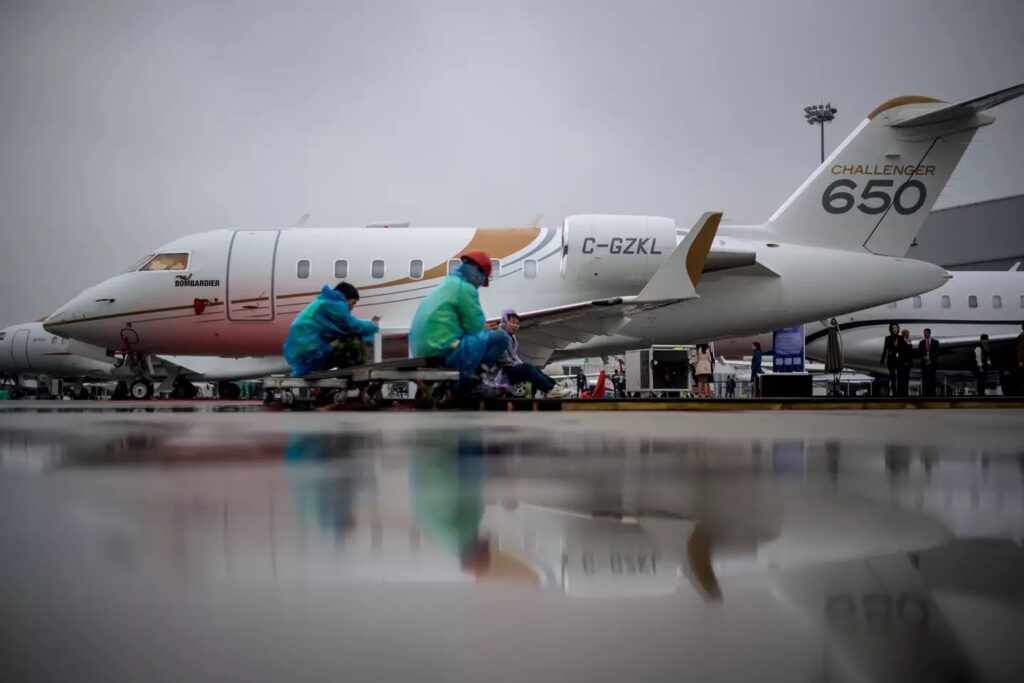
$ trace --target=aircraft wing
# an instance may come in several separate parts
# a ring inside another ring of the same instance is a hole
[[[653,275],[639,294],[583,302],[520,313],[521,328],[517,335],[520,346],[520,356],[531,362],[542,364],[548,360],[553,352],[575,343],[586,342],[596,336],[616,335],[636,313],[699,297],[696,287],[705,268],[722,213],[705,213]]]

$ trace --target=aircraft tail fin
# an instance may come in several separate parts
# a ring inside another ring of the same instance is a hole
[[[1024,94],[1024,84],[952,105],[923,96],[903,96],[887,101],[872,111],[773,215],[768,226],[782,241],[893,256],[904,256],[978,128],[995,121],[983,111]]]

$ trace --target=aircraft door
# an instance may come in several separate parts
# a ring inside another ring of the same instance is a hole
[[[270,321],[274,319],[274,267],[279,230],[238,230],[233,234],[228,260],[226,294],[229,320],[246,321]]]
[[[31,369],[29,361],[28,347],[30,332],[27,328],[15,331],[11,345],[11,351],[12,361],[15,368],[21,370],[27,370]]]

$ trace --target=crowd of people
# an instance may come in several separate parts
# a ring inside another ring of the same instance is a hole
[[[940,368],[940,355],[942,351],[942,343],[933,337],[930,328],[923,329],[923,338],[915,344],[911,340],[910,330],[900,328],[899,322],[892,322],[889,326],[889,334],[885,337],[880,362],[888,369],[890,394],[894,396],[909,396],[909,377],[916,364],[921,374],[921,396],[937,396],[937,373]],[[975,381],[975,394],[981,397],[988,394],[990,372],[995,369],[1001,369],[1016,387],[1015,392],[1024,389],[1024,323],[1016,342],[1015,354],[1017,367],[1011,368],[995,368],[988,334],[981,334],[971,353],[971,371]]]

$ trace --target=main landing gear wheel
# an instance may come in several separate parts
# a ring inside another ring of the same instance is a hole
[[[221,399],[232,400],[236,400],[240,398],[241,394],[241,390],[239,386],[232,382],[223,381],[218,384],[218,394]]]
[[[263,390],[263,404],[266,406],[272,405],[275,401],[275,395],[273,391],[269,389]]]
[[[380,403],[382,396],[382,386],[377,383],[371,383],[360,390],[359,396],[362,403],[368,406],[376,406]]]
[[[422,392],[423,404],[427,407],[435,409],[449,408],[453,402],[453,393],[450,383],[444,382],[436,382],[422,388]]]
[[[138,400],[145,400],[151,398],[153,391],[152,385],[148,380],[142,379],[137,379],[130,384],[129,393],[132,398]]]
[[[290,389],[284,389],[281,393],[281,403],[284,405],[289,406],[294,404],[296,400],[296,396],[294,392]]]
[[[174,384],[171,393],[171,398],[189,400],[195,398],[198,392],[197,388],[192,383],[185,379],[179,378]]]

